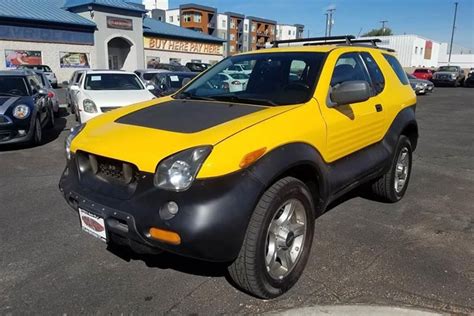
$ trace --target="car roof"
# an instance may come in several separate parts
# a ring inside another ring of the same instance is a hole
[[[30,70],[14,69],[12,70],[8,70],[0,71],[0,76],[20,76],[35,75],[35,72]]]
[[[267,48],[254,51],[250,51],[239,54],[234,56],[242,55],[255,54],[273,53],[292,52],[312,52],[327,53],[336,49],[351,52],[367,51],[368,52],[382,52],[386,54],[394,55],[394,53],[386,50],[383,48],[365,45],[344,45],[340,44],[336,45],[335,44],[321,45],[309,45],[305,46],[301,45],[287,46],[283,46],[286,45],[281,43],[279,47],[271,48]]]
[[[130,74],[135,75],[135,73],[133,72],[118,70],[86,70],[86,74]]]
[[[199,74],[197,72],[181,71],[169,71],[167,72],[163,72],[164,75],[195,75]]]
[[[136,70],[136,72],[145,73],[161,73],[170,72],[169,70],[163,69],[140,69]]]

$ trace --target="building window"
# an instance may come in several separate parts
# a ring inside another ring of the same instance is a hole
[[[185,22],[191,22],[192,20],[192,16],[188,14],[184,14],[186,15],[183,15],[183,18]]]
[[[172,23],[173,23],[173,16],[170,16],[169,18],[169,22]]]
[[[230,24],[230,28],[234,29],[235,27],[235,22],[232,21]]]
[[[254,35],[252,38],[252,43],[255,43],[256,42],[256,38]]]
[[[244,24],[244,31],[247,32],[248,32],[248,24]]]
[[[180,17],[178,15],[177,17],[177,21],[179,22],[180,21]]]
[[[201,18],[202,18],[201,14],[194,14],[194,22],[198,22],[199,23],[201,22]]]
[[[420,55],[423,55],[423,48],[420,48]]]
[[[235,47],[236,46],[232,45],[230,47],[230,52],[235,52]]]
[[[288,33],[288,35],[291,35],[291,30],[289,30]]]
[[[415,54],[418,54],[418,47],[415,46]]]
[[[226,20],[222,20],[222,28],[226,28]]]
[[[230,34],[230,40],[233,40],[231,41],[235,40],[235,34]]]
[[[251,27],[252,32],[256,32],[256,23],[252,23],[252,29]]]
[[[244,43],[247,43],[248,41],[248,35],[244,34]]]

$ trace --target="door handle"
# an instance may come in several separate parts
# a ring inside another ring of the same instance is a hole
[[[382,105],[381,104],[377,104],[376,103],[375,108],[377,112],[381,112],[383,109]]]

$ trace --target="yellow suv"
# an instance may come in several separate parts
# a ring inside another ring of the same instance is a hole
[[[376,195],[385,201],[396,202],[405,194],[410,176],[413,151],[417,145],[418,131],[415,115],[416,97],[403,70],[393,52],[345,36],[339,37],[304,39],[304,46],[292,46],[294,41],[276,42],[273,48],[245,53],[227,58],[197,77],[174,95],[114,110],[73,129],[66,141],[67,164],[59,185],[67,202],[78,212],[83,230],[109,243],[127,245],[136,252],[149,253],[169,252],[203,260],[229,263],[229,274],[238,286],[247,292],[262,298],[271,298],[281,295],[294,285],[302,273],[310,252],[314,233],[314,220],[325,211],[329,203],[361,184],[368,184]],[[234,71],[238,64],[241,71]]]

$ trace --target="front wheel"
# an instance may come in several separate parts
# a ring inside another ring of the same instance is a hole
[[[42,129],[41,122],[39,118],[40,117],[36,117],[35,122],[34,120],[33,133],[31,140],[30,139],[30,144],[34,146],[39,145],[42,143]]]
[[[229,274],[236,284],[245,291],[260,298],[268,299],[276,297],[286,292],[297,282],[303,271],[309,256],[314,232],[314,208],[310,192],[306,185],[299,180],[291,177],[286,177],[273,184],[263,195],[259,201],[250,220],[242,247],[237,258],[229,268]]]
[[[372,192],[382,199],[387,202],[397,202],[403,197],[407,189],[411,174],[412,160],[412,149],[410,141],[407,136],[401,135],[399,139],[390,169],[385,174],[372,184]]]

